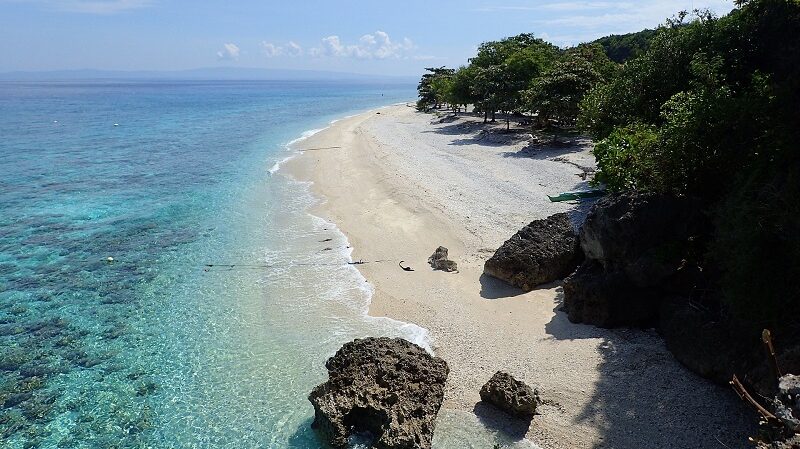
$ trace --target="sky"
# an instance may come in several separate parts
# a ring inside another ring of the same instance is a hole
[[[641,0],[637,1],[505,0],[226,0],[0,0],[0,40],[4,48],[0,63],[0,72],[87,69],[120,70],[176,70],[213,67],[243,67],[315,70],[402,76],[418,75],[425,67],[445,65],[455,67],[466,63],[480,43],[526,32],[564,47],[607,35],[626,33],[654,27],[681,10],[707,8],[722,16],[733,8],[732,0]]]

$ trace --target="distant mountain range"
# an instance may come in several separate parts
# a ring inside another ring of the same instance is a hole
[[[418,81],[418,77],[408,76],[395,76],[373,75],[325,71],[301,70],[246,68],[216,67],[173,71],[129,71],[107,70],[91,70],[24,71],[4,72],[0,73],[0,80],[7,81],[62,81],[91,79],[96,80],[199,80],[310,80],[396,82],[401,83]]]

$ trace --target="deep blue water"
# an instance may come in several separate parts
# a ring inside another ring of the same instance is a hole
[[[335,227],[304,212],[314,201],[305,185],[269,173],[270,166],[287,155],[286,144],[306,130],[324,127],[334,118],[414,97],[414,86],[307,82],[69,82],[65,83],[0,83],[0,435],[0,446],[7,448],[317,447],[317,442],[308,428],[311,410],[304,395],[325,376],[323,362],[343,341],[368,334],[412,335],[420,329],[362,316],[370,290],[356,270],[343,264],[348,251],[319,254],[319,236],[333,236],[340,249],[347,246]],[[261,267],[222,269],[203,267],[220,263],[253,264]]]

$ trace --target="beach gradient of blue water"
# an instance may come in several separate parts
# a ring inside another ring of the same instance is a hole
[[[306,397],[311,388],[327,378],[323,362],[345,342],[362,336],[401,336],[426,346],[426,331],[412,324],[366,316],[372,288],[349,261],[350,248],[335,225],[307,213],[316,202],[307,185],[274,173],[277,164],[290,154],[287,144],[337,118],[387,104],[414,100],[414,85],[334,82],[88,82],[0,83],[0,415],[0,448],[316,448],[321,445],[309,426],[314,413]],[[435,447],[485,447],[498,440],[471,415],[442,412]]]

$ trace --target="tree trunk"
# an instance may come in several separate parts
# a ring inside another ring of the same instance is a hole
[[[483,122],[484,124],[487,123],[488,119],[488,110],[484,110],[484,120]]]

